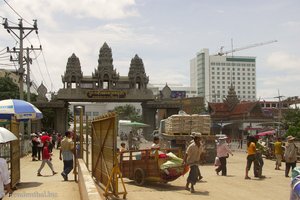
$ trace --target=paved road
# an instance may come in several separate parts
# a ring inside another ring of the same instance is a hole
[[[59,159],[59,154],[58,150],[54,150],[54,154],[52,162],[54,166],[54,169],[59,173],[53,176],[51,171],[46,164],[44,168],[41,173],[44,176],[40,177],[37,176],[37,171],[42,161],[31,161],[31,155],[21,158],[21,182],[18,186],[17,185],[18,189],[14,191],[12,197],[5,197],[4,200],[14,200],[12,199],[20,200],[22,199],[39,200],[43,199],[48,200],[80,200],[80,196],[78,184],[74,180],[73,174],[69,174],[69,181],[65,182],[60,174],[63,168],[62,163]]]
[[[251,180],[245,180],[244,177],[246,158],[246,152],[234,152],[234,155],[228,159],[228,177],[217,176],[214,170],[214,166],[210,165],[205,165],[200,167],[202,175],[204,177],[203,181],[198,183],[195,187],[196,193],[192,194],[184,189],[187,175],[167,184],[153,183],[148,184],[142,187],[134,185],[132,181],[125,179],[126,185],[128,192],[127,196],[129,200],[141,200],[139,199],[148,200],[158,199],[185,200],[193,199],[212,200],[229,200],[233,199],[240,200],[284,200],[289,199],[290,185],[290,178],[285,177],[283,168],[279,171],[274,169],[274,161],[264,159],[265,163],[263,170],[263,174],[267,177],[264,179],[253,178],[253,173],[252,168],[249,174],[252,178]]]

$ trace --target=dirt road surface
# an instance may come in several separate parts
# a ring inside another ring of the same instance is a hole
[[[273,200],[285,200],[289,199],[290,187],[290,178],[286,178],[284,175],[284,170],[285,162],[280,170],[275,170],[275,161],[264,159],[263,175],[267,177],[263,179],[253,178],[253,165],[249,173],[252,179],[248,180],[244,180],[246,160],[246,152],[234,152],[234,156],[230,156],[227,160],[228,177],[219,176],[215,173],[213,165],[205,165],[200,167],[201,172],[203,177],[203,181],[197,183],[195,187],[196,193],[191,193],[185,189],[187,174],[183,177],[181,177],[174,181],[166,184],[160,183],[148,183],[143,186],[136,186],[132,180],[124,179],[128,193],[127,198],[129,200],[178,200],[192,200],[196,199],[207,200]]]

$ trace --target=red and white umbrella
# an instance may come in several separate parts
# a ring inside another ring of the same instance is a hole
[[[258,133],[257,135],[260,136],[273,135],[277,132],[274,130],[269,130],[271,131],[266,131]]]

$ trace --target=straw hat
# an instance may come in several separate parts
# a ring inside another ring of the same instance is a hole
[[[288,140],[286,141],[291,141],[295,139],[296,138],[290,135],[286,138]]]
[[[197,137],[199,138],[203,135],[199,132],[192,132],[191,135],[192,138],[196,138]]]
[[[228,138],[226,135],[224,136],[222,136],[218,138],[220,140],[224,140]]]

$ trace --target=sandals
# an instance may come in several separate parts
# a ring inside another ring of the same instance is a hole
[[[248,176],[246,176],[245,179],[249,179],[247,180],[252,179]]]

